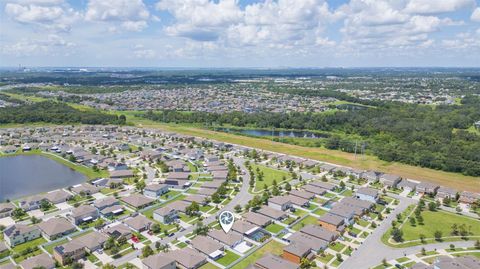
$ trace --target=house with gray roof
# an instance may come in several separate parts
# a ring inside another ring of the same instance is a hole
[[[65,236],[76,231],[76,227],[67,220],[61,217],[56,217],[58,218],[52,218],[37,224],[37,226],[41,231],[43,236],[48,239],[50,240],[54,240],[61,237]]]
[[[138,209],[144,208],[154,203],[155,200],[153,199],[140,194],[134,193],[129,196],[121,198],[122,201],[135,208]]]
[[[209,236],[213,239],[218,241],[232,248],[233,248],[242,242],[243,242],[243,236],[240,234],[234,231],[230,231],[229,233],[225,233],[223,230],[213,229],[212,230],[208,232],[208,237]]]
[[[169,186],[166,184],[150,184],[146,186],[144,190],[144,195],[148,197],[155,198],[157,198],[161,196],[169,191]]]
[[[150,228],[153,223],[151,220],[144,216],[140,214],[139,214],[135,216],[127,219],[122,222],[133,230],[137,232],[142,232],[150,229]]]
[[[262,269],[298,269],[299,265],[287,260],[277,256],[275,256],[269,253],[267,253],[261,258],[256,261],[254,266],[257,268]]]
[[[220,258],[224,255],[224,246],[220,243],[210,238],[205,236],[200,235],[192,239],[191,242],[192,247],[196,249],[200,252],[206,255],[211,259],[216,260]]]
[[[193,249],[187,248],[183,248],[185,249],[180,249],[167,252],[168,253],[162,254],[176,261],[179,268],[190,269],[194,269],[198,268],[208,262],[205,256],[199,252]]]
[[[259,210],[255,211],[258,213],[278,221],[280,221],[287,218],[288,216],[284,211],[278,210],[271,207],[266,206],[262,206]]]
[[[41,237],[41,233],[40,229],[36,226],[29,226],[22,224],[15,224],[8,227],[3,231],[5,241],[10,247],[14,247],[18,245]]]
[[[51,269],[55,268],[55,262],[48,254],[44,253],[39,255],[31,257],[27,259],[20,263],[20,267],[23,269],[43,268],[47,269]]]
[[[70,217],[73,220],[74,224],[78,225],[84,222],[87,222],[92,221],[98,218],[99,214],[98,210],[94,207],[90,205],[80,205],[79,207],[75,208],[72,209]]]
[[[167,256],[162,253],[158,253],[160,254],[153,255],[146,258],[142,261],[143,266],[148,269],[176,269],[177,267],[177,262],[172,258]]]
[[[368,201],[375,203],[378,201],[379,197],[379,191],[376,189],[371,188],[367,187],[361,187],[363,188],[359,188],[356,192],[355,195],[358,199]]]
[[[265,227],[272,223],[273,222],[271,218],[268,217],[258,213],[252,212],[248,212],[242,216],[247,221],[257,226],[264,227]]]
[[[155,220],[165,224],[168,224],[174,222],[178,217],[178,211],[168,205],[164,206],[157,209],[153,212],[153,217]]]

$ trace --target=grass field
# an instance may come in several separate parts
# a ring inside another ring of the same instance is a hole
[[[255,174],[257,174],[257,167],[262,173],[263,171],[264,176],[263,181],[256,181],[255,187],[254,191],[262,191],[265,183],[268,187],[272,186],[274,179],[278,183],[280,183],[285,176],[287,180],[291,179],[291,177],[289,173],[285,171],[271,168],[266,166],[253,164],[251,165]]]
[[[451,234],[453,224],[457,224],[458,226],[465,224],[470,231],[472,236],[479,237],[480,235],[480,221],[472,218],[440,210],[435,212],[429,211],[423,211],[422,214],[424,221],[423,225],[416,224],[416,226],[412,226],[408,220],[402,227],[404,243],[396,244],[389,243],[388,239],[390,236],[391,228],[382,236],[382,242],[390,246],[399,247],[407,247],[421,244],[420,240],[420,234],[425,235],[427,243],[434,243],[434,235],[435,231],[441,231],[444,241],[458,241],[463,240],[458,236],[453,238]],[[416,240],[413,242],[408,242],[408,241]]]
[[[455,224],[459,225],[464,224],[468,227],[471,227],[472,234],[476,236],[480,236],[480,221],[467,217],[443,211],[431,212],[433,211],[425,211],[421,213],[424,220],[424,225],[419,225],[413,226],[408,222],[404,224],[401,230],[404,232],[404,236],[403,236],[406,241],[413,240],[418,240],[420,234],[424,234],[428,238],[434,238],[434,232],[438,230],[442,232],[443,236],[450,236],[451,230],[452,225]]]
[[[242,269],[246,268],[250,265],[254,265],[255,261],[262,257],[264,254],[269,253],[275,255],[281,255],[283,251],[283,249],[285,245],[274,240],[271,240],[271,241],[262,247],[251,254],[240,262],[231,268],[234,269]]]
[[[225,253],[226,253],[225,256],[224,256],[216,261],[217,262],[222,265],[224,266],[228,266],[229,265],[235,261],[239,258],[240,258],[240,256],[230,251],[226,250]]]

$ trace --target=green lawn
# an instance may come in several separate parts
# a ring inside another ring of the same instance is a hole
[[[297,231],[304,227],[305,226],[309,224],[316,224],[318,223],[318,219],[316,217],[312,216],[307,216],[299,222],[295,224],[292,228],[292,229]]]
[[[36,246],[44,244],[44,243],[48,241],[42,237],[41,237],[34,240],[15,246],[12,250],[15,252],[19,253],[27,249],[28,248],[32,248]]]
[[[226,253],[225,256],[224,256],[216,261],[217,262],[222,265],[227,266],[234,262],[235,261],[239,258],[240,258],[240,256],[228,250],[226,250],[225,253]]]
[[[434,243],[434,234],[437,230],[442,232],[442,235],[445,241],[460,241],[461,237],[451,237],[452,225],[456,224],[459,226],[463,224],[470,230],[471,234],[470,236],[480,236],[480,221],[472,218],[440,210],[435,212],[426,210],[421,213],[424,220],[424,224],[419,226],[418,222],[414,227],[408,221],[403,225],[401,229],[403,232],[403,238],[405,241],[418,240],[413,242],[407,242],[399,244],[392,244],[387,241],[390,236],[391,228],[382,236],[382,242],[388,245],[396,247],[405,247],[409,246],[420,245],[419,236],[420,234],[424,234],[428,243]],[[403,219],[413,208],[409,208],[401,214]]]
[[[471,231],[473,235],[480,236],[480,221],[460,215],[455,214],[443,211],[431,212],[433,211],[423,211],[422,216],[424,219],[424,225],[420,225],[412,226],[408,222],[403,225],[402,230],[404,232],[404,236],[403,236],[406,241],[411,240],[415,240],[419,239],[419,234],[424,234],[428,238],[434,238],[434,232],[438,230],[442,232],[443,236],[450,236],[451,232],[451,228],[453,224],[462,225],[460,224],[465,224],[467,228],[471,226]]]
[[[337,242],[335,242],[333,246],[332,244],[330,247],[330,249],[337,251],[335,252],[339,252],[346,246],[341,243]]]
[[[321,216],[325,214],[326,213],[328,212],[320,208],[319,208],[314,211],[313,212],[313,213],[318,215]]]
[[[266,166],[254,164],[251,164],[253,170],[256,176],[257,174],[257,168],[264,174],[263,181],[256,181],[255,187],[254,191],[262,191],[265,184],[270,187],[275,179],[279,184],[282,180],[284,176],[288,181],[292,178],[288,172],[281,170],[271,168]]]
[[[332,260],[333,257],[334,259],[334,255],[327,253],[322,254],[324,255],[319,255],[317,259],[323,263],[326,264],[331,260]]]
[[[53,253],[53,249],[57,246],[67,243],[69,241],[65,238],[63,238],[63,239],[57,242],[51,244],[47,246],[44,246],[44,249],[51,254]]]
[[[271,241],[259,249],[250,254],[250,255],[234,266],[232,269],[242,269],[246,268],[250,265],[254,265],[255,261],[262,257],[263,257],[264,254],[269,253],[275,255],[281,255],[285,246],[285,245],[274,240],[271,240]]]
[[[201,269],[218,269],[218,267],[210,263],[206,263],[206,264],[198,268]]]
[[[277,234],[278,233],[285,228],[285,227],[278,224],[273,223],[269,225],[265,228],[265,229],[270,232],[274,234]]]

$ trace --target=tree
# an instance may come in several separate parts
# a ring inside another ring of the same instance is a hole
[[[140,192],[141,193],[143,193],[143,190],[146,186],[145,182],[143,180],[139,180],[135,185],[136,190]]]
[[[421,243],[425,243],[425,238],[427,237],[423,234],[420,234],[419,236]]]
[[[436,241],[441,241],[442,239],[442,237],[443,235],[441,231],[438,230],[434,232],[434,237]]]
[[[416,224],[415,218],[411,217],[410,218],[410,222],[411,226],[415,226]]]
[[[475,243],[475,247],[476,249],[480,249],[480,240],[477,239]]]
[[[437,204],[434,202],[430,202],[428,205],[429,210],[432,211],[436,211],[437,209]]]
[[[285,185],[285,190],[287,191],[291,191],[292,188],[289,182],[288,181]]]
[[[399,229],[395,227],[395,228],[392,229],[391,234],[393,239],[397,242],[402,242],[403,240],[403,232]]]
[[[106,264],[102,266],[102,269],[114,269],[116,268],[112,265],[110,264]]]
[[[242,211],[242,207],[241,206],[237,204],[234,208],[234,209],[236,213],[240,213]]]
[[[116,256],[119,252],[120,251],[118,246],[116,244],[114,245],[110,248],[110,253],[114,256]]]
[[[154,223],[150,226],[150,230],[154,233],[156,234],[161,232],[161,227],[158,223]]]
[[[71,266],[72,269],[80,269],[84,268],[84,265],[82,263],[78,262],[73,262]]]
[[[200,207],[198,203],[194,201],[184,210],[186,210],[185,212],[188,216],[192,216],[196,215],[200,211]]]
[[[148,246],[143,247],[142,250],[142,256],[145,258],[150,256],[154,254],[154,252],[151,248],[151,247],[147,245]]]

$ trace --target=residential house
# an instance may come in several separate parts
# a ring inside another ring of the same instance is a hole
[[[177,267],[177,262],[172,258],[167,256],[162,253],[154,255],[153,255],[146,258],[142,261],[144,268],[149,269],[176,269]]]
[[[73,239],[75,240],[68,241],[67,243],[54,247],[53,251],[53,255],[56,261],[62,265],[65,265],[83,258],[84,256],[85,258],[86,253],[84,245],[77,240]]]
[[[4,240],[10,247],[14,247],[18,245],[41,237],[41,232],[39,228],[35,226],[29,226],[22,224],[15,224],[8,227],[3,231],[4,235]]]
[[[153,212],[153,219],[162,223],[167,224],[174,222],[178,217],[178,212],[177,210],[172,208],[168,205],[167,206],[161,207],[157,209]]]
[[[457,191],[457,190],[450,188],[441,186],[441,187],[438,188],[437,191],[436,197],[440,199],[444,199],[447,197],[449,197],[451,199],[456,199]]]
[[[144,216],[140,214],[139,214],[135,216],[127,219],[122,222],[133,230],[137,232],[142,232],[150,229],[150,228],[153,223],[151,220]]]
[[[51,203],[53,204],[57,204],[62,203],[67,201],[73,197],[73,195],[69,193],[64,190],[54,190],[56,191],[49,192],[44,196],[44,200],[45,199]]]
[[[161,196],[169,191],[169,186],[165,184],[150,184],[145,187],[144,192],[143,192],[145,196],[153,198],[157,198]]]
[[[56,217],[58,218],[52,218],[38,224],[37,223],[37,227],[41,230],[43,236],[48,239],[50,240],[54,240],[58,238],[63,237],[67,235],[76,231],[76,227],[73,225],[67,220],[61,217]]]
[[[268,199],[268,206],[274,209],[278,210],[285,211],[288,209],[292,208],[292,203],[288,197],[286,196],[275,196],[273,197]]]
[[[288,216],[284,211],[278,210],[271,207],[266,206],[262,206],[259,210],[255,211],[258,213],[273,219],[279,221],[280,221],[287,218]]]
[[[72,209],[71,214],[70,216],[74,223],[74,224],[78,225],[84,222],[87,222],[92,221],[98,218],[99,214],[98,210],[94,207],[90,205],[80,205],[79,207]]]
[[[400,176],[391,174],[384,174],[379,177],[380,184],[381,183],[387,187],[393,188],[397,187],[397,185],[402,179]]]
[[[11,216],[12,213],[15,208],[15,206],[13,204],[9,203],[0,203],[0,218],[3,218]]]
[[[208,237],[199,235],[192,239],[191,242],[192,247],[203,253],[209,257],[211,259],[216,260],[220,258],[224,255],[224,245]]]
[[[272,255],[271,253],[266,253],[263,257],[259,259],[255,262],[254,267],[260,269],[298,269],[299,265],[297,264],[277,256]]]
[[[345,220],[345,218],[331,213],[327,213],[323,215],[318,219],[318,221],[319,225],[330,231],[334,232],[336,231],[343,232],[344,228]]]
[[[19,264],[22,269],[31,269],[38,268],[51,269],[55,268],[55,263],[51,257],[47,254],[46,253],[42,253],[42,254],[35,256],[29,258],[23,261]]]
[[[230,233],[225,233],[223,230],[213,229],[212,230],[208,232],[208,236],[230,247],[230,248],[234,248],[238,245],[243,242],[243,236],[240,234],[233,231],[228,232]]]
[[[440,186],[439,185],[427,182],[421,182],[417,185],[416,190],[417,192],[425,195],[425,194],[434,196]]]
[[[104,231],[105,233],[111,237],[113,237],[118,240],[120,238],[130,239],[132,235],[132,232],[129,227],[123,224],[119,224],[106,228]]]
[[[359,199],[372,202],[375,203],[378,201],[379,197],[379,191],[376,189],[365,187],[361,187],[363,188],[360,188],[356,191],[355,196]]]
[[[185,249],[180,249],[171,251],[164,254],[163,255],[175,260],[177,263],[177,267],[183,269],[195,269],[200,267],[206,263],[207,263],[207,261],[206,257],[197,251],[193,249],[187,248],[183,248]]]
[[[135,194],[137,193],[133,194],[132,194],[129,196],[121,198],[122,201],[137,209],[145,208],[146,207],[154,203],[155,199],[150,198],[140,194]]]
[[[287,260],[296,264],[300,264],[303,259],[307,258],[312,258],[312,254],[311,249],[308,245],[297,241],[295,241],[284,247],[282,257],[286,260]]]
[[[265,227],[272,223],[273,222],[272,219],[261,214],[253,212],[248,212],[242,216],[247,221],[257,226],[264,227]]]

